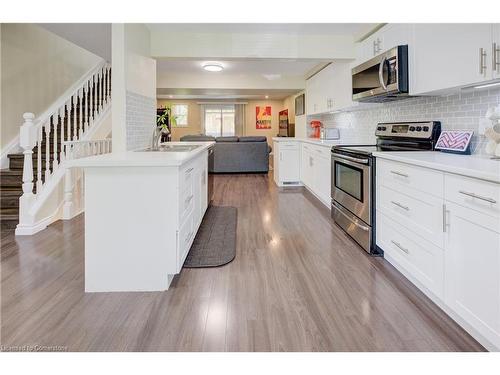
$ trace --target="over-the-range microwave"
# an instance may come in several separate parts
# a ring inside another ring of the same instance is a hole
[[[408,45],[399,45],[357,66],[352,69],[352,97],[354,101],[367,102],[382,102],[402,99],[408,96]]]

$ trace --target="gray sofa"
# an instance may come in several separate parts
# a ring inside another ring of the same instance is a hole
[[[269,169],[269,154],[271,150],[267,143],[266,136],[219,137],[213,137],[202,135],[187,135],[180,138],[180,141],[215,141],[213,168],[208,172],[217,173],[247,173],[252,172],[267,173]]]

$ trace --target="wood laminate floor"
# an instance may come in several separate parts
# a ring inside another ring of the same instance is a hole
[[[167,292],[135,293],[84,293],[84,216],[65,222],[59,221],[35,236],[15,238],[11,231],[2,233],[1,268],[1,344],[8,346],[39,345],[51,347],[61,346],[70,351],[478,351],[485,350],[383,259],[370,257],[356,246],[330,219],[329,210],[301,188],[280,191],[273,183],[272,175],[216,175],[214,204],[236,206],[238,210],[237,255],[233,262],[223,267],[210,269],[184,269]]]

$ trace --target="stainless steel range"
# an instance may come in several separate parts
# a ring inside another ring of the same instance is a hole
[[[335,222],[355,240],[364,250],[373,255],[382,255],[382,251],[377,248],[375,238],[375,190],[376,158],[371,154],[375,151],[426,151],[433,150],[441,131],[441,126],[439,122],[427,122],[383,123],[378,124],[375,135],[377,140],[375,145],[347,145],[333,146],[331,152],[332,164],[331,162],[332,173],[331,194],[332,198],[331,215]]]

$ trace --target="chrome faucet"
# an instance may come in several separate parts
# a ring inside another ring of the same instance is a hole
[[[163,133],[161,126],[155,126],[154,129],[152,137],[152,142],[151,149],[154,151],[159,149],[159,142]]]

